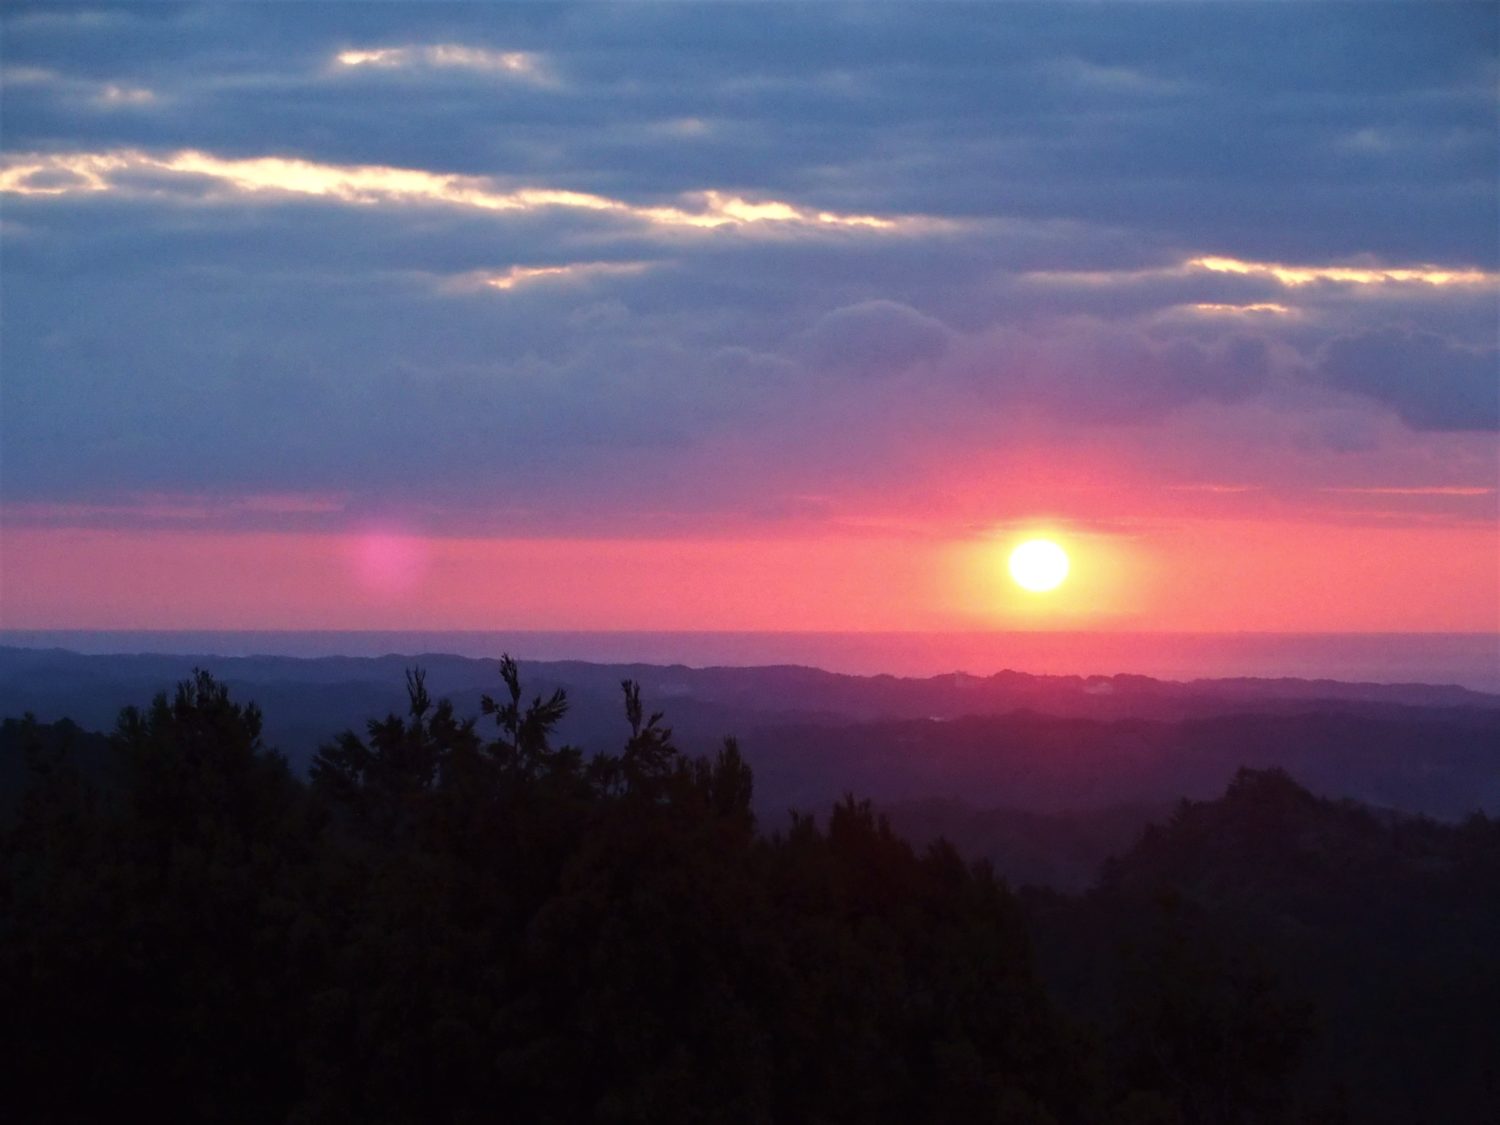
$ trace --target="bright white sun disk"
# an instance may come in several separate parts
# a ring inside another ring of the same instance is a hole
[[[1062,548],[1050,540],[1038,539],[1021,543],[1011,554],[1009,560],[1009,570],[1012,577],[1022,588],[1035,592],[1042,592],[1054,589],[1064,581],[1069,571],[1069,560]]]

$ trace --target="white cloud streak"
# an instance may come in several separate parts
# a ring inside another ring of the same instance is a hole
[[[1470,268],[1447,268],[1430,264],[1401,267],[1331,265],[1291,265],[1282,263],[1246,261],[1222,257],[1199,257],[1186,262],[1186,267],[1222,273],[1269,277],[1286,287],[1297,288],[1317,282],[1331,282],[1361,286],[1389,283],[1419,283],[1438,287],[1479,285],[1494,286],[1500,283],[1500,275]]]
[[[148,88],[110,83],[104,86],[93,100],[97,105],[107,108],[118,108],[149,105],[157,100],[155,93]]]
[[[18,66],[0,70],[0,88],[40,87],[61,94],[63,98],[75,101],[85,101],[96,109],[109,109],[138,108],[156,103],[159,99],[155,91],[142,86],[116,82],[101,82],[68,76],[54,70],[40,67]]]
[[[678,205],[641,205],[596,194],[543,187],[507,188],[493,179],[377,165],[338,165],[277,156],[230,159],[191,149],[158,156],[135,148],[96,152],[13,154],[0,161],[0,193],[34,197],[59,197],[100,193],[161,197],[177,185],[184,197],[201,198],[198,187],[207,182],[218,195],[230,197],[315,197],[357,206],[445,206],[479,211],[524,213],[556,208],[605,214],[663,229],[763,228],[768,231],[849,230],[899,234],[945,229],[950,223],[923,216],[882,216],[815,210],[779,200],[752,200],[714,189],[680,195]]]
[[[1210,302],[1201,302],[1188,306],[1193,312],[1208,315],[1225,315],[1234,316],[1264,314],[1279,316],[1295,316],[1297,311],[1281,303],[1261,302],[1246,304],[1237,304]]]
[[[543,60],[533,53],[521,51],[500,51],[457,44],[430,44],[346,49],[334,55],[333,66],[342,70],[369,69],[374,70],[455,69],[530,81],[539,84],[551,84],[553,79]]]
[[[576,282],[599,277],[641,274],[651,266],[646,262],[580,262],[541,266],[516,265],[499,271],[474,271],[449,279],[443,288],[452,291],[471,291],[485,289],[508,291],[528,286],[538,282]]]
[[[1299,289],[1319,282],[1358,287],[1405,286],[1500,288],[1500,274],[1466,266],[1445,266],[1427,263],[1399,266],[1367,264],[1294,264],[1247,260],[1218,256],[1198,256],[1173,266],[1132,270],[1101,270],[1033,271],[1026,274],[1026,279],[1043,284],[1104,287],[1141,281],[1202,277],[1208,274],[1227,274],[1273,281],[1286,289]],[[1247,306],[1199,305],[1201,311],[1282,311],[1282,306],[1270,302]]]

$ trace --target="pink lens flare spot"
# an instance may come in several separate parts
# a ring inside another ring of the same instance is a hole
[[[414,536],[388,532],[371,532],[359,536],[355,542],[353,554],[354,573],[362,589],[371,593],[388,596],[406,593],[418,585],[428,569],[428,548],[424,541]]]

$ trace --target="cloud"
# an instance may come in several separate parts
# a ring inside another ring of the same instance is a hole
[[[539,282],[562,282],[586,280],[592,278],[638,274],[651,267],[649,262],[580,262],[554,265],[530,266],[515,265],[501,271],[472,271],[447,280],[444,285],[445,290],[462,292],[482,288],[507,291]]]
[[[1199,482],[1284,486],[1481,485],[1494,467],[1484,422],[1496,294],[1494,48],[1466,6],[1395,6],[1376,21],[1352,9],[1122,6],[1107,19],[1069,6],[886,6],[138,6],[99,23],[36,7],[5,18],[3,401],[0,436],[6,502],[110,503],[121,521],[168,512],[129,497],[206,495],[225,521],[301,517],[232,506],[234,496],[348,495],[350,508],[307,516],[334,521],[385,503],[458,525],[510,520],[694,527],[745,512],[800,512],[868,522],[903,504],[911,525],[956,494],[981,521],[989,505],[1072,504],[1115,465],[1147,465],[1182,498]],[[1099,445],[1111,451],[1098,480],[1042,488]],[[1303,493],[1286,510],[1321,510],[1337,493]]]
[[[1354,495],[1397,496],[1483,497],[1495,495],[1497,491],[1494,487],[1480,486],[1389,486],[1367,487],[1325,487],[1319,491]]]
[[[470,71],[550,85],[554,80],[542,56],[526,51],[503,51],[462,44],[431,44],[387,47],[349,48],[338,51],[333,60],[333,66],[344,69],[397,70],[425,69]]]
[[[47,92],[58,92],[71,102],[86,104],[96,109],[107,110],[139,109],[156,104],[160,99],[154,90],[142,84],[113,81],[99,81],[70,77],[52,68],[19,66],[8,68],[0,75],[0,89],[9,89],[15,93],[38,89]]]
[[[866,375],[889,374],[904,370],[919,362],[936,360],[947,350],[953,335],[943,323],[898,302],[882,299],[863,302],[831,311],[818,319],[803,340],[810,362],[817,367]]]
[[[56,71],[49,68],[30,66],[12,66],[0,71],[0,87],[17,87],[33,85],[50,85],[60,81],[60,76]]]
[[[1271,347],[1258,337],[1235,334],[1207,343],[1185,337],[1154,338],[1138,329],[1077,318],[1050,325],[1045,332],[1005,329],[972,336],[959,347],[955,364],[983,394],[999,402],[1030,404],[1079,425],[1139,424],[1159,419],[1176,410],[1200,401],[1235,402],[1256,394],[1267,385],[1273,366]]]
[[[1166,279],[1201,278],[1206,274],[1230,275],[1271,281],[1283,288],[1297,289],[1319,283],[1353,287],[1369,287],[1393,285],[1500,289],[1500,273],[1467,266],[1351,264],[1294,264],[1243,260],[1219,256],[1197,256],[1172,265],[1129,269],[1078,270],[1039,270],[1028,273],[1028,279],[1043,284],[1101,287]]]
[[[363,165],[336,165],[286,157],[225,158],[190,149],[157,157],[137,149],[59,154],[32,153],[7,156],[0,164],[0,191],[22,196],[53,197],[81,193],[159,194],[174,190],[185,195],[204,182],[226,197],[313,197],[354,206],[438,205],[492,213],[525,213],[555,208],[615,216],[658,229],[703,229],[763,227],[769,230],[850,230],[897,233],[943,226],[923,217],[846,214],[803,207],[779,200],[752,201],[715,189],[700,190],[676,205],[639,205],[590,193],[543,187],[506,188],[490,178],[437,173],[421,169]]]
[[[1297,311],[1284,304],[1272,302],[1257,302],[1245,304],[1237,304],[1214,302],[1199,302],[1182,307],[1194,313],[1212,316],[1254,316],[1258,315],[1287,316],[1295,316]]]
[[[1490,431],[1500,428],[1500,349],[1466,347],[1428,331],[1382,328],[1334,339],[1323,348],[1318,365],[1318,375],[1329,386],[1363,395],[1391,408],[1412,427],[1419,430]]]
[[[1183,88],[1181,83],[1155,75],[1141,68],[1117,65],[1103,65],[1073,56],[1051,60],[1041,68],[1044,74],[1064,85],[1071,85],[1116,96],[1146,96],[1179,93]]]
[[[7,524],[26,526],[151,526],[212,525],[230,527],[262,526],[267,527],[286,526],[288,522],[319,523],[321,517],[342,515],[348,505],[347,496],[291,493],[231,496],[196,493],[150,494],[130,493],[119,498],[100,502],[0,502],[0,518]]]
[[[148,88],[140,86],[130,86],[107,82],[93,99],[96,104],[104,108],[111,109],[130,107],[138,107],[150,105],[157,100],[157,95]]]
[[[1283,286],[1295,288],[1319,282],[1328,282],[1356,286],[1381,285],[1391,283],[1412,283],[1438,287],[1455,286],[1478,286],[1493,288],[1500,284],[1500,274],[1473,268],[1447,268],[1429,264],[1403,267],[1344,265],[1289,265],[1271,262],[1254,262],[1214,256],[1193,259],[1186,263],[1186,269],[1199,268],[1214,272],[1271,277]]]

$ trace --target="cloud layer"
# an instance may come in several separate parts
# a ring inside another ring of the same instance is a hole
[[[1473,521],[1492,518],[1500,408],[1493,320],[1500,273],[1495,221],[1497,26],[1485,4],[1367,8],[934,6],[301,7],[7,6],[0,186],[3,518],[7,521],[331,528],[384,518],[431,530],[647,533],[656,529],[983,522],[1041,509],[1104,521],[1103,481],[1128,480],[1153,496],[1148,508]]]

